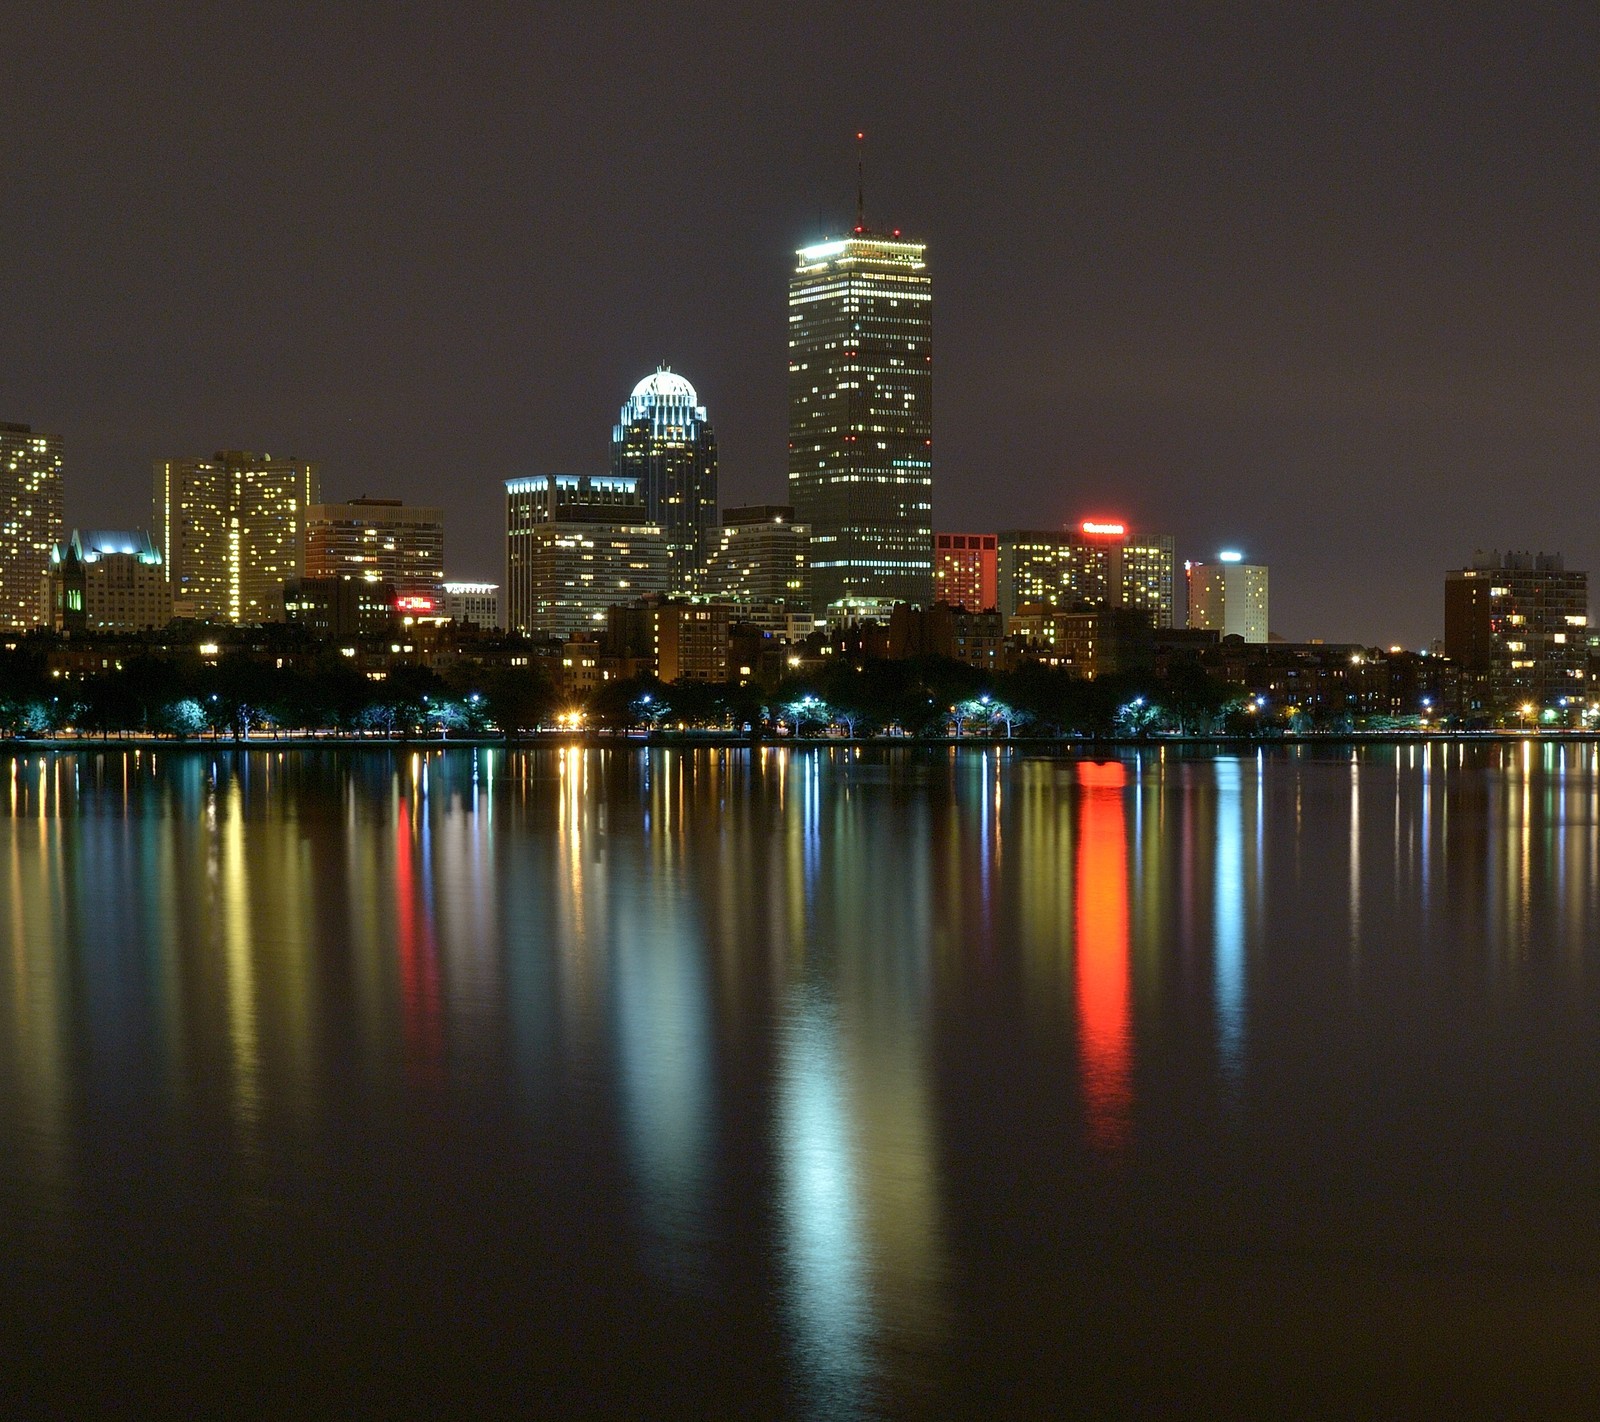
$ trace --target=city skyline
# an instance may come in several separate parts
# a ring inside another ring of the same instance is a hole
[[[1595,566],[1600,534],[1573,517],[1572,492],[1592,482],[1600,432],[1592,325],[1600,215],[1589,174],[1600,19],[1576,12],[1283,14],[1263,6],[1182,17],[1163,7],[988,21],[935,5],[913,33],[889,15],[854,14],[851,46],[823,45],[827,13],[783,19],[759,39],[715,6],[701,16],[707,79],[689,96],[647,61],[656,17],[384,19],[143,19],[90,7],[95,25],[69,30],[44,10],[19,16],[15,50],[33,57],[0,100],[19,153],[20,220],[0,235],[13,339],[0,363],[8,417],[63,435],[69,455],[67,524],[140,524],[140,472],[162,452],[230,444],[301,451],[323,463],[330,499],[374,489],[425,503],[446,475],[459,487],[451,576],[497,575],[501,480],[551,469],[603,470],[616,395],[662,358],[687,371],[717,416],[724,504],[785,501],[782,296],[793,247],[847,223],[855,191],[853,132],[867,131],[866,218],[893,214],[937,253],[940,284],[936,529],[984,528],[997,501],[1017,527],[1059,526],[1091,509],[1176,532],[1182,558],[1241,543],[1275,569],[1274,614],[1283,635],[1422,645],[1439,633],[1435,578],[1482,545],[1562,550],[1573,567]],[[630,163],[641,128],[659,149],[693,155],[692,197],[677,166]],[[269,81],[282,100],[269,114],[233,103],[234,86]],[[520,101],[532,82],[546,98],[543,119]],[[251,221],[195,220],[234,204]],[[159,109],[142,102],[153,89],[186,97]],[[1509,482],[1520,491],[1510,518],[1495,496]],[[233,83],[193,83],[225,63]]]

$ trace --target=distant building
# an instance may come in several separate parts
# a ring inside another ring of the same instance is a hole
[[[811,594],[814,613],[836,621],[862,616],[886,618],[898,601],[926,607],[933,601],[931,502],[932,464],[931,286],[923,244],[858,226],[852,233],[800,249],[789,287],[789,482],[796,517],[811,528]]]
[[[805,524],[796,522],[793,507],[785,505],[754,505],[725,509],[699,590],[706,596],[720,600],[782,608],[789,612],[810,611],[808,558],[810,531]]]
[[[26,424],[0,423],[0,628],[28,628],[47,620],[41,602],[41,585],[50,570],[52,551],[63,539],[62,444],[60,436],[39,433]]]
[[[1269,587],[1267,566],[1244,563],[1241,554],[1223,551],[1213,563],[1189,562],[1185,564],[1188,604],[1188,627],[1196,629],[1216,630],[1222,637],[1239,636],[1247,643],[1262,643],[1269,640]]]
[[[408,505],[397,499],[362,498],[336,504],[314,504],[306,510],[305,577],[310,578],[340,577],[392,584],[398,596],[433,597],[443,580],[444,556],[443,512],[441,507]]]
[[[661,526],[669,558],[671,592],[694,592],[714,544],[718,505],[717,447],[712,427],[691,383],[664,365],[636,385],[613,430],[611,470],[614,477],[637,479],[647,520]]]
[[[396,617],[396,590],[392,584],[338,576],[293,579],[283,588],[284,619],[291,623],[304,626],[315,636],[322,640],[382,636],[390,632]]]
[[[1151,669],[1155,662],[1154,634],[1149,613],[1142,609],[1105,607],[1076,611],[1064,611],[1038,606],[1025,606],[1008,620],[1008,631],[1022,658],[1061,668],[1084,680]]]
[[[1517,721],[1549,711],[1560,716],[1564,699],[1575,704],[1585,697],[1589,616],[1586,573],[1566,570],[1560,554],[1478,553],[1470,567],[1446,573],[1444,654],[1460,667],[1462,711]]]
[[[170,589],[160,557],[146,531],[123,532],[74,530],[67,540],[51,549],[48,572],[43,580],[46,620],[56,631],[125,633],[164,628],[172,618]]]
[[[994,534],[940,532],[934,534],[934,601],[978,611],[998,608],[998,537]]]
[[[174,617],[248,624],[279,620],[283,614],[283,585],[305,574],[307,512],[319,500],[320,480],[317,466],[303,461],[229,449],[206,457],[158,461],[154,467],[152,498],[152,536],[164,562],[172,589]]]
[[[493,583],[446,581],[441,584],[438,611],[446,620],[473,625],[489,631],[502,626],[500,607],[499,586]]]
[[[725,605],[651,599],[610,608],[607,613],[606,650],[614,656],[636,666],[647,667],[663,682],[696,681],[720,684],[729,680],[731,618]]]
[[[940,601],[926,609],[917,609],[905,604],[896,605],[888,625],[888,657],[895,660],[926,656],[949,658],[988,671],[1002,670],[1005,666],[1005,640],[1002,619],[996,610],[982,611]]]
[[[1145,611],[1156,628],[1170,628],[1174,622],[1174,539],[1168,534],[1133,534],[1123,522],[1087,520],[1072,528],[1056,531],[1012,530],[998,534],[998,607],[1008,619],[1023,605],[1041,605],[1061,610],[1124,607]]]
[[[607,608],[648,594],[665,595],[670,581],[668,550],[660,525],[647,519],[638,480],[630,477],[551,474],[507,480],[507,628],[533,636],[564,638],[578,632],[600,630],[605,624]]]

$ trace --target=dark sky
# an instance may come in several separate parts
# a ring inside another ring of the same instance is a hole
[[[17,6],[0,45],[0,415],[67,436],[69,524],[144,523],[151,459],[235,445],[322,460],[326,497],[387,494],[445,502],[451,576],[501,576],[501,479],[517,473],[604,468],[611,424],[633,383],[665,358],[695,383],[720,436],[724,504],[785,496],[785,284],[794,246],[844,222],[854,203],[853,131],[868,130],[868,216],[926,239],[935,286],[935,526],[992,529],[1115,513],[1177,535],[1180,559],[1233,543],[1273,567],[1273,627],[1286,636],[1421,644],[1442,630],[1442,571],[1481,546],[1550,548],[1600,572],[1595,506],[1600,457],[1600,5],[1537,5],[499,5]]]

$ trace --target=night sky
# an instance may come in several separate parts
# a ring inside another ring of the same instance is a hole
[[[505,476],[605,468],[611,424],[634,382],[665,359],[694,382],[719,434],[724,504],[785,498],[785,282],[796,245],[843,226],[854,210],[854,130],[868,131],[867,218],[926,239],[935,287],[935,527],[991,529],[1114,514],[1177,536],[1180,560],[1230,544],[1271,565],[1275,632],[1420,646],[1442,631],[1442,572],[1481,546],[1555,549],[1600,574],[1595,502],[1600,450],[1600,6],[1134,6],[776,5],[207,7],[9,5],[1,59],[0,415],[66,436],[68,524],[145,524],[151,459],[237,446],[321,460],[326,498],[384,494],[445,503],[450,575],[501,577]]]

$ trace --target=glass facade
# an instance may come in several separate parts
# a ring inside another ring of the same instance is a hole
[[[789,296],[789,481],[797,520],[810,527],[812,610],[837,621],[856,615],[883,616],[896,601],[927,607],[933,600],[932,535],[931,289],[923,244],[860,230],[848,236],[798,250]]]
[[[647,520],[661,526],[668,550],[672,591],[683,594],[695,590],[714,544],[718,515],[717,451],[714,433],[692,384],[665,365],[636,385],[612,433],[612,474],[637,479]]]

